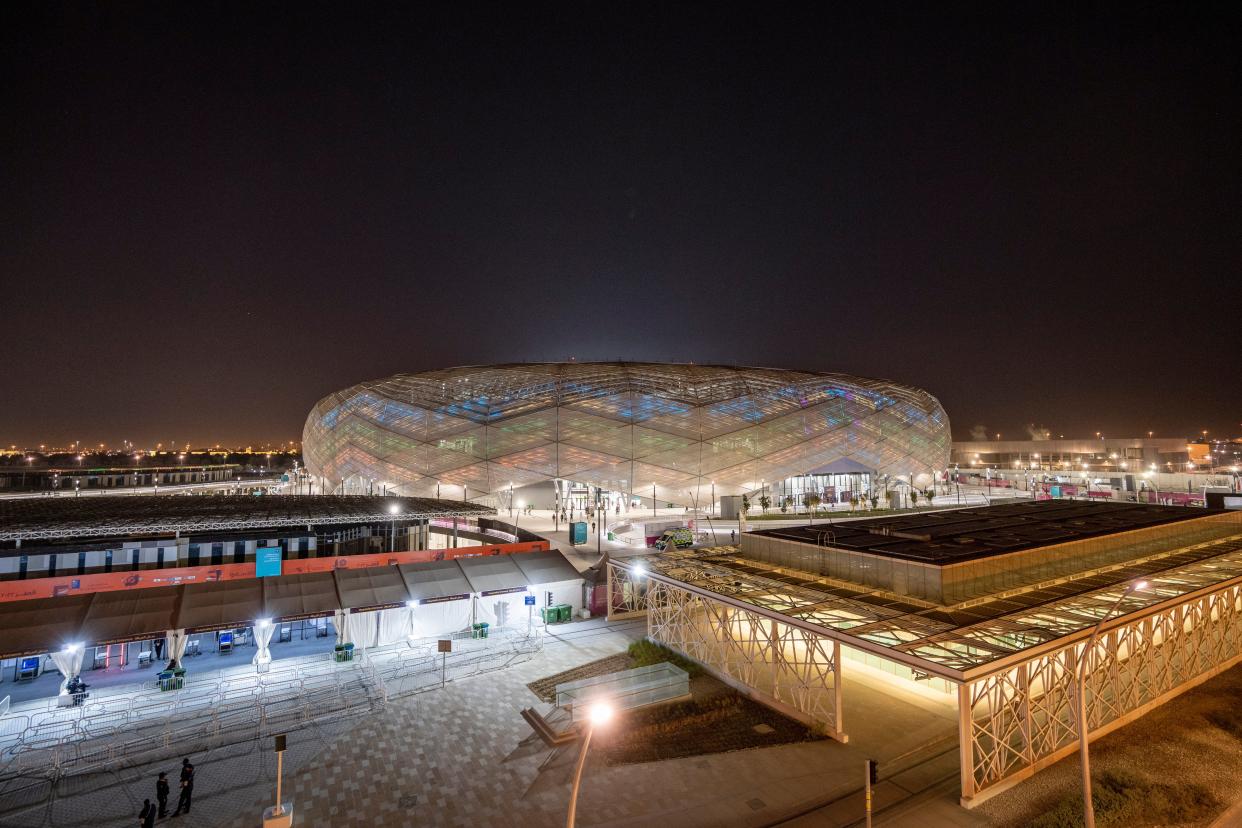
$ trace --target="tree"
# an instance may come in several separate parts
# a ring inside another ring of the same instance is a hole
[[[758,500],[764,514],[766,514],[766,510],[770,507],[771,503],[770,497],[763,493]]]
[[[744,515],[748,513],[750,508],[750,502],[748,496],[745,494],[742,495],[740,510]]]
[[[934,487],[930,487],[922,492],[928,506],[931,507],[933,500],[936,495]]]
[[[815,515],[815,510],[821,502],[821,498],[817,493],[809,492],[804,494],[802,500],[803,504],[811,513],[812,519]]]
[[[911,487],[909,491],[909,495],[912,507],[917,509],[918,499],[919,493],[917,489]]]
[[[876,510],[879,500],[878,495],[872,493],[869,498],[872,510]]]
[[[787,495],[782,498],[780,508],[782,513],[786,513],[788,511],[788,507],[793,505],[793,497]]]

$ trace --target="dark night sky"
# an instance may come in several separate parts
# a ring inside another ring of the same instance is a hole
[[[591,3],[541,11],[522,4],[451,13],[420,3],[365,18],[350,4],[249,9],[242,6],[12,3],[0,11],[3,62],[0,188],[0,442],[295,440],[315,399],[359,380],[459,364],[575,358],[743,363],[891,377],[928,388],[946,405],[960,439],[976,424],[1018,437],[1030,421],[1064,434],[1238,432],[1242,417],[1238,342],[1242,158],[1239,70],[1242,23],[1236,2],[1174,18],[1174,9],[1046,12],[916,10],[911,3],[859,17],[785,17],[772,6],[667,9]]]

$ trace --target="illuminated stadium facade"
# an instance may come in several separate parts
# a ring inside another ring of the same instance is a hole
[[[361,383],[319,400],[308,417],[302,438],[306,466],[327,491],[356,491],[378,485],[401,494],[479,497],[557,480],[680,505],[706,504],[708,498],[774,488],[778,481],[840,473],[874,476],[915,477],[946,468],[951,447],[948,418],[937,400],[926,391],[892,382],[834,374],[757,368],[641,363],[540,363],[452,368]]]

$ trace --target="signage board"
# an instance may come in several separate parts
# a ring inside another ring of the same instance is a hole
[[[438,645],[437,653],[448,653],[452,652],[452,641],[450,640],[441,639],[437,641]]]
[[[256,549],[256,577],[280,576],[282,572],[282,549],[278,546],[260,547]]]
[[[479,595],[486,596],[502,595],[525,592],[528,590],[528,586],[521,586],[519,587],[515,587],[502,589],[482,591]]]
[[[527,595],[524,599],[524,605],[529,606],[534,606],[536,603],[536,599],[534,595]]]

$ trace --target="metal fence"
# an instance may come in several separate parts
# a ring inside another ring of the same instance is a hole
[[[273,661],[266,672],[224,672],[211,676],[188,676],[182,689],[161,692],[154,683],[117,687],[109,694],[94,693],[81,707],[58,707],[54,698],[37,706],[28,704],[0,718],[0,784],[20,778],[44,778],[101,770],[244,742],[382,708],[391,699],[436,689],[446,682],[471,677],[528,660],[543,648],[541,636],[506,631],[487,639],[454,641],[454,652],[441,657],[433,640],[364,651],[353,662],[337,663],[332,653]]]

